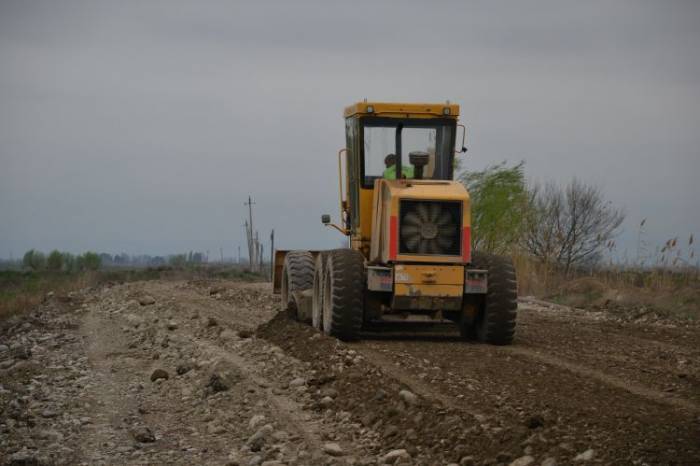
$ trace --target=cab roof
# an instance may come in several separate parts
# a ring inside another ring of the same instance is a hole
[[[402,118],[433,118],[438,117],[457,118],[459,115],[459,105],[447,102],[439,103],[401,103],[373,102],[363,101],[351,105],[345,108],[344,113],[345,118],[356,116],[376,116]]]

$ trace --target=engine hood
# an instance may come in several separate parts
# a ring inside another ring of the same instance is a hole
[[[377,263],[404,262],[457,263],[468,263],[470,259],[470,199],[466,189],[461,183],[454,181],[426,180],[389,180],[379,179],[375,183],[373,206],[372,238],[370,248],[370,262]],[[436,228],[443,232],[441,237],[437,236]],[[409,208],[417,211],[414,213],[408,212]]]
[[[469,195],[463,184],[455,181],[427,180],[380,180],[392,198],[399,198],[447,200],[469,201]]]

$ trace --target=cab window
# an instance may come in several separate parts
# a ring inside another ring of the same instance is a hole
[[[414,177],[414,168],[409,161],[409,153],[418,151],[428,153],[428,162],[423,171],[423,179],[451,179],[452,174],[451,163],[453,155],[454,139],[454,122],[423,121],[391,119],[367,119],[362,126],[363,185],[367,188],[372,187],[375,180],[379,178],[394,179],[398,177],[409,179]],[[396,175],[396,140],[399,123],[403,124],[400,130],[401,150],[401,176]]]

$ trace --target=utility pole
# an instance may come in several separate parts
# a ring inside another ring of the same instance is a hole
[[[246,237],[248,250],[248,254],[249,268],[252,258],[252,239],[249,224],[247,219],[245,222]]]
[[[241,248],[239,244],[238,246],[238,262],[239,266],[241,262]]]
[[[251,271],[255,271],[256,263],[256,254],[257,252],[255,243],[253,238],[254,228],[252,213],[252,206],[254,203],[251,198],[251,196],[248,196],[248,201],[243,205],[247,205],[249,209],[249,219],[247,222],[248,249],[249,249],[249,263]]]
[[[264,263],[263,256],[263,244],[261,243],[259,243],[259,271],[263,272],[263,261]]]
[[[272,229],[270,237],[271,246],[270,247],[270,281],[271,283],[273,279],[274,267],[274,229]]]
[[[224,262],[223,249],[222,247],[218,248],[220,249],[220,253],[221,261],[222,265]]]
[[[258,233],[259,232],[255,231],[255,237],[253,245],[254,250],[255,254],[255,258],[253,268],[254,266],[253,271],[256,272],[259,270],[260,245],[259,242],[258,237]]]

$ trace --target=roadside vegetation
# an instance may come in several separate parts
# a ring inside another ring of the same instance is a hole
[[[626,214],[606,200],[602,190],[574,178],[564,185],[553,183],[527,183],[522,162],[511,166],[501,163],[481,171],[461,173],[460,179],[469,189],[472,201],[472,224],[475,250],[512,256],[517,270],[520,296],[528,295],[568,305],[614,311],[625,309],[640,317],[650,314],[700,321],[700,269],[695,255],[693,234],[685,239],[674,237],[656,247],[651,247],[645,239],[645,218],[639,225],[636,257],[632,259],[618,254],[616,241]]]
[[[264,275],[247,271],[243,266],[235,264],[208,264],[202,262],[199,253],[193,253],[170,256],[169,260],[163,260],[163,265],[153,266],[141,266],[139,262],[115,266],[113,262],[113,256],[90,251],[77,255],[55,250],[47,254],[35,249],[31,249],[25,253],[21,261],[5,261],[0,264],[0,320],[29,310],[41,302],[50,293],[58,297],[67,296],[73,291],[109,283],[121,283],[145,280],[168,279],[229,279],[245,281],[261,281],[266,279]]]

